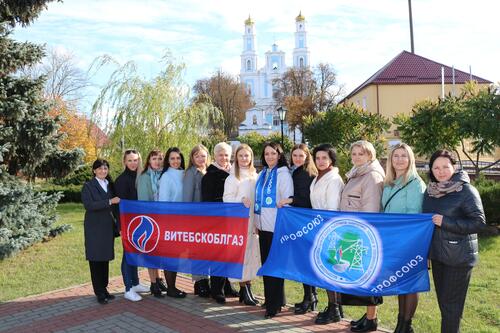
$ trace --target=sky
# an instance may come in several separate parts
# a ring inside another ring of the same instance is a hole
[[[96,57],[107,54],[122,64],[131,60],[136,62],[144,78],[152,78],[162,70],[161,60],[168,50],[176,61],[186,64],[185,80],[190,87],[199,79],[208,77],[219,68],[236,76],[240,69],[240,57],[243,46],[244,21],[250,14],[255,24],[259,68],[264,66],[264,54],[275,42],[286,54],[286,64],[291,64],[294,44],[295,18],[301,11],[306,20],[306,28],[312,66],[321,62],[332,64],[338,75],[338,81],[345,86],[346,94],[354,89],[403,50],[410,50],[410,40],[408,12],[408,0],[290,0],[260,1],[220,0],[214,1],[182,0],[65,0],[51,3],[35,22],[27,28],[15,27],[14,39],[41,43],[62,53],[72,53],[80,69],[87,71]],[[496,82],[500,82],[500,29],[497,22],[500,4],[497,0],[412,0],[415,53],[430,59],[467,72],[470,65],[474,75]],[[92,78],[93,86],[88,89],[86,98],[81,107],[87,112],[100,89],[107,81],[111,72],[104,69]]]

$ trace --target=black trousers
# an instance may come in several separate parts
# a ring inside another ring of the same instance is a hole
[[[267,311],[276,313],[281,307],[285,302],[284,283],[284,279],[268,276],[263,276],[266,309]],[[259,230],[259,239],[261,259],[262,264],[264,264],[270,251],[273,235],[275,233]]]
[[[109,276],[109,261],[89,261],[90,270],[93,289],[96,296],[99,296],[106,293],[108,284]]]
[[[441,314],[441,333],[453,333],[460,332],[460,323],[463,311],[467,292],[473,267],[459,267],[449,266],[438,261],[432,260],[432,271],[436,293]]]
[[[226,282],[226,278],[224,277],[210,276],[210,288],[211,294],[213,297],[220,296],[224,296],[224,287]]]

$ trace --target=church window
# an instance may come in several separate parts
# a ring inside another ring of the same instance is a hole
[[[304,48],[304,40],[301,36],[301,38],[299,38],[299,48]]]
[[[246,41],[246,50],[249,51],[252,49],[252,42],[250,38],[247,38]]]
[[[247,33],[250,34],[251,32],[250,28],[248,28]]]
[[[277,70],[278,68],[278,63],[274,62],[273,61],[272,68],[273,70]]]
[[[253,125],[257,125],[257,116],[255,115],[253,115],[252,121]]]
[[[251,60],[247,60],[246,65],[246,69],[247,71],[251,71],[252,69],[252,65]]]
[[[302,68],[304,67],[304,59],[305,58],[301,57],[299,59],[299,67]]]

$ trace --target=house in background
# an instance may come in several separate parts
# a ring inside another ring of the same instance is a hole
[[[340,103],[354,103],[371,113],[377,113],[391,119],[398,113],[409,114],[416,103],[423,100],[436,100],[442,95],[442,68],[444,68],[444,89],[445,95],[450,93],[459,95],[466,81],[475,80],[480,88],[485,88],[491,85],[491,81],[482,78],[453,68],[407,51],[403,51],[393,59],[345,97]],[[386,136],[389,146],[400,142],[398,130],[393,125]],[[492,160],[494,156],[485,156],[485,160]],[[494,157],[500,157],[500,153],[498,149]]]

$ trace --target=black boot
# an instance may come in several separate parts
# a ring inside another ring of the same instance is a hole
[[[314,311],[316,310],[318,301],[315,295],[313,294],[312,294],[308,297],[304,297],[303,301],[300,303],[296,303],[294,313],[297,314],[304,314],[309,311]]]
[[[341,319],[339,311],[338,304],[334,303],[328,303],[328,307],[322,312],[319,313],[315,321],[316,324],[320,324],[322,325],[340,321]]]
[[[340,304],[339,305],[339,311],[341,318],[344,318],[343,306]]]
[[[155,296],[154,297],[160,298],[164,297],[164,296],[161,291],[159,287],[156,282],[152,283],[151,282],[150,290],[151,294]]]
[[[395,333],[401,333],[401,327],[404,321],[404,316],[402,314],[398,314],[397,324],[395,329],[394,332]]]
[[[246,287],[250,296],[250,297],[255,304],[259,304],[260,303],[254,296],[251,289],[251,284],[246,284]]]
[[[224,295],[227,297],[239,297],[240,295],[232,286],[229,280],[226,278],[224,286]]]
[[[165,281],[161,278],[156,278],[156,283],[161,291],[163,292],[167,292],[168,291],[168,287],[166,286]]]
[[[402,333],[414,333],[414,331],[411,325],[412,324],[412,320],[411,319],[409,320],[405,320],[403,321],[399,332]]]
[[[255,306],[257,305],[251,297],[249,292],[248,289],[247,285],[240,287],[239,296],[239,302],[241,303],[245,303],[243,304],[251,306]]]
[[[351,327],[351,331],[354,332],[368,332],[375,331],[377,330],[378,322],[377,318],[375,318],[371,320],[370,319],[366,319],[358,325],[354,326]]]
[[[205,298],[210,297],[210,290],[209,286],[208,279],[201,279],[203,280],[196,281],[194,285],[194,294]]]
[[[350,322],[351,327],[352,326],[356,326],[358,325],[366,319],[367,314],[365,313],[361,318],[355,321],[354,320]]]

